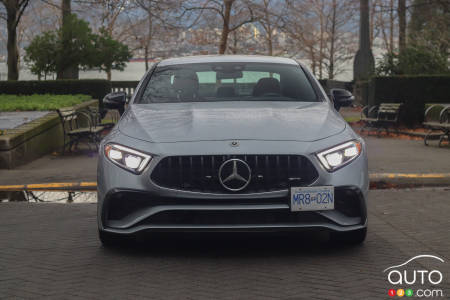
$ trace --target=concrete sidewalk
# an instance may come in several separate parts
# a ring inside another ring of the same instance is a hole
[[[387,138],[366,137],[369,160],[369,171],[372,178],[382,181],[406,183],[418,183],[432,181],[450,185],[450,147],[439,148],[433,144],[427,148],[422,141]],[[7,185],[56,182],[92,182],[96,180],[97,153],[89,155],[83,154],[60,156],[48,155],[18,168],[11,170],[0,170],[0,185]],[[421,178],[420,174],[436,174],[445,175],[443,179],[438,177]],[[402,173],[396,178],[392,174]]]

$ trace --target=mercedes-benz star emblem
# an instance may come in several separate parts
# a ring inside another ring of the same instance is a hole
[[[236,192],[244,189],[250,183],[251,179],[251,170],[249,166],[245,161],[238,159],[229,159],[222,164],[219,169],[219,180],[223,187],[228,190]]]

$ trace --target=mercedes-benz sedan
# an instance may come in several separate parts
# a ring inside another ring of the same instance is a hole
[[[368,188],[367,158],[364,142],[348,125],[337,111],[339,104],[347,101],[352,97],[350,93],[340,90],[328,96],[314,77],[305,67],[292,59],[260,56],[226,56],[203,56],[167,59],[155,64],[144,76],[124,109],[126,95],[122,93],[108,94],[104,100],[105,106],[118,108],[124,112],[119,122],[101,143],[98,165],[98,223],[100,239],[106,245],[114,244],[120,238],[142,232],[163,232],[259,231],[270,232],[318,229],[331,232],[331,238],[352,243],[361,243],[365,240],[367,225],[366,203]]]

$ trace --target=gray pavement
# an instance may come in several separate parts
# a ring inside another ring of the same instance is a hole
[[[11,185],[37,183],[62,182],[96,181],[97,157],[97,153],[78,153],[76,154],[70,154],[63,156],[46,155],[29,163],[10,170],[4,169],[0,170],[0,185]]]
[[[432,145],[428,147],[424,146],[422,141],[414,140],[402,140],[391,138],[387,138],[365,137],[368,146],[369,166],[369,173],[450,173],[450,146],[438,148],[432,141]],[[96,152],[89,155],[81,153],[62,156],[56,156],[48,155],[12,170],[0,170],[0,185],[58,182],[71,182],[92,181],[96,181]]]
[[[42,117],[48,114],[50,112],[46,111],[24,111],[22,112],[0,112],[0,129],[12,129],[24,124],[28,123],[34,120]]]
[[[370,192],[369,211],[369,230],[367,242],[361,247],[332,246],[321,243],[307,235],[275,237],[265,237],[248,236],[244,239],[217,236],[175,237],[171,239],[158,239],[128,247],[110,250],[101,247],[97,238],[95,212],[96,204],[56,204],[0,203],[0,299],[65,299],[69,298],[88,299],[366,299],[388,299],[387,293],[389,288],[407,288],[389,284],[383,271],[387,267],[402,263],[414,256],[421,254],[429,254],[441,257],[446,262],[437,266],[444,276],[443,283],[435,287],[443,290],[446,300],[450,294],[450,217],[450,189],[428,189],[414,190],[379,190]],[[418,260],[418,266],[422,269],[430,268],[428,260]],[[411,286],[415,291],[420,286]]]
[[[437,142],[431,141],[429,146],[425,146],[422,140],[403,140],[392,138],[387,138],[365,137],[368,149],[369,165],[369,169],[370,173],[384,173],[388,172],[401,173],[450,173],[450,146],[437,147]]]

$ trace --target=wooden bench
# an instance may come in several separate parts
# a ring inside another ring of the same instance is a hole
[[[386,130],[386,133],[389,133],[389,127],[394,127],[398,135],[399,117],[403,103],[382,103],[377,105],[371,107],[367,106],[364,107],[361,113],[361,119],[364,123],[364,125],[361,129],[362,133],[365,129],[372,128],[377,128],[377,136],[379,136],[383,128]]]
[[[446,139],[450,142],[450,104],[434,104],[426,109],[424,117],[424,122],[422,123],[424,127],[429,129],[429,131],[426,135],[424,139],[424,144],[428,147],[428,140],[431,135],[434,131],[440,131],[443,133],[439,137],[439,142],[438,146],[440,147],[443,141]],[[432,112],[438,110],[440,114],[435,114],[438,118],[432,116]]]
[[[67,146],[69,147],[69,151],[71,151],[73,146],[77,146],[81,140],[86,140],[90,149],[90,143],[93,143],[97,151],[100,140],[101,133],[105,128],[101,126],[95,126],[95,122],[92,120],[92,116],[86,111],[77,111],[72,108],[68,108],[66,109],[58,109],[57,112],[60,118],[61,124],[63,129],[64,137],[63,145],[62,150],[62,154],[64,154]]]

